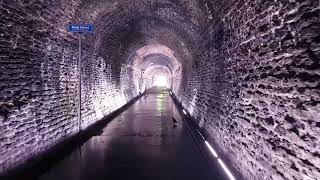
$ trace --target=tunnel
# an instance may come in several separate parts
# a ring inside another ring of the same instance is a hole
[[[0,179],[78,179],[153,179],[170,180],[182,179],[279,180],[320,180],[320,5],[319,0],[77,0],[0,0]],[[83,32],[70,31],[71,26],[84,27]]]

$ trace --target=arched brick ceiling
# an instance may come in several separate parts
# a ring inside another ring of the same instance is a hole
[[[201,28],[207,24],[210,19],[208,18],[209,14],[208,9],[203,3],[197,0],[188,1],[180,0],[165,0],[161,1],[157,0],[152,0],[147,2],[138,0],[128,1],[124,0],[112,1],[103,0],[93,1],[88,1],[84,0],[79,3],[79,7],[76,13],[76,21],[83,22],[94,22],[95,32],[95,36],[88,36],[86,42],[93,53],[97,56],[102,56],[107,62],[107,64],[114,64],[116,67],[112,69],[114,74],[120,74],[120,64],[134,63],[126,61],[138,50],[143,47],[152,44],[160,44],[167,47],[172,50],[174,56],[180,63],[183,61],[192,61],[193,53],[192,44],[200,37],[197,35],[201,34]]]

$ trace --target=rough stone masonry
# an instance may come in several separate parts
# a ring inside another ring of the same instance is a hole
[[[309,179],[320,179],[320,92],[319,88],[320,76],[320,5],[318,0],[138,0],[0,0],[0,174],[18,166],[77,133],[78,118],[77,114],[78,76],[77,64],[78,52],[77,36],[67,32],[67,24],[73,22],[83,23],[89,22],[94,24],[95,34],[83,36],[82,85],[82,125],[83,129],[125,104],[139,93],[138,85],[140,64],[135,59],[148,61],[150,56],[165,55],[175,77],[174,92],[201,128],[233,167],[247,179],[288,179],[292,180]],[[146,53],[141,58],[137,52],[146,49]]]

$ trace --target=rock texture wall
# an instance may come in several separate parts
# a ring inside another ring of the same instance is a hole
[[[76,68],[76,47],[65,39],[66,33],[62,28],[72,13],[72,6],[64,10],[58,10],[57,8],[62,9],[67,6],[60,3],[53,3],[36,1],[28,3],[8,0],[0,2],[0,37],[0,109],[0,172],[12,167],[24,161],[28,158],[46,149],[55,143],[71,134],[75,133],[77,121],[76,111],[77,73]]]
[[[320,133],[319,125],[320,113],[320,93],[319,89],[320,75],[319,67],[320,43],[319,39],[320,19],[320,10],[319,1],[308,0],[295,2],[281,1],[276,2],[262,1],[243,3],[239,2],[223,19],[225,39],[224,37],[223,52],[226,56],[227,66],[231,66],[234,70],[230,72],[230,76],[239,78],[232,78],[232,82],[237,84],[232,91],[239,96],[233,98],[230,111],[231,117],[235,123],[230,123],[230,130],[235,134],[228,137],[236,139],[237,144],[241,145],[230,149],[236,154],[243,154],[242,157],[237,157],[242,164],[252,170],[245,174],[249,177],[259,179],[263,177],[270,179],[320,179],[320,141],[319,137]],[[235,143],[227,143],[231,147]]]
[[[164,47],[173,52],[169,56],[158,48],[152,49],[146,55],[162,54],[167,56],[177,64],[173,73],[181,84],[174,84],[174,92],[193,116],[199,125],[219,148],[220,154],[225,154],[230,163],[248,179],[320,179],[319,140],[320,131],[319,78],[319,0],[313,0],[230,0],[226,1],[214,0],[114,0],[89,0],[32,0],[28,1],[12,0],[1,0],[0,5],[0,169],[0,174],[36,155],[77,132],[77,109],[78,79],[77,60],[78,56],[77,37],[65,31],[69,22],[89,22],[95,25],[95,34],[84,36],[82,85],[83,113],[82,129],[86,127],[122,105],[139,93],[132,79],[137,79],[133,60],[138,55],[137,51],[149,46]],[[144,60],[144,56],[137,58]]]
[[[186,80],[179,94],[181,100],[198,122],[201,127],[214,139],[216,144],[221,147],[220,151],[228,155],[229,159],[242,174],[248,179],[320,179],[320,173],[319,139],[320,131],[319,125],[320,113],[320,107],[319,100],[320,96],[319,85],[320,80],[319,57],[320,48],[319,1],[310,0],[300,1],[269,1],[257,0],[255,1],[239,1],[231,2],[226,9],[214,9],[214,4],[208,5],[212,13],[220,17],[222,21],[213,21],[213,26],[206,28],[202,45],[198,49],[204,49],[198,53],[199,64],[194,63],[192,73],[187,71]]]
[[[73,17],[79,5],[78,1],[28,1],[2,0],[0,4],[0,119],[0,174],[11,168],[21,164],[38,154],[48,149],[57,143],[77,133],[78,125],[78,117],[77,113],[78,107],[78,71],[77,67],[78,51],[78,41],[76,37],[66,31],[68,23],[78,21]],[[83,103],[82,112],[83,116],[82,123],[82,129],[120,107],[137,94],[126,94],[124,88],[129,82],[126,74],[115,73],[111,72],[112,65],[106,63],[103,57],[97,55],[92,51],[91,44],[83,44],[83,60],[82,99]]]

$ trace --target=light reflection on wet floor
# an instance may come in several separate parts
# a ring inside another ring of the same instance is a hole
[[[81,180],[88,179],[93,180],[108,179],[123,180],[127,179],[152,180],[190,180],[223,179],[220,170],[209,168],[205,158],[200,152],[197,146],[192,138],[188,129],[182,121],[180,116],[176,108],[168,94],[149,94],[140,99],[128,109],[117,117],[106,126],[100,134],[91,138],[67,157],[59,162],[39,178],[41,180]],[[174,127],[172,116],[178,121],[178,126]]]

